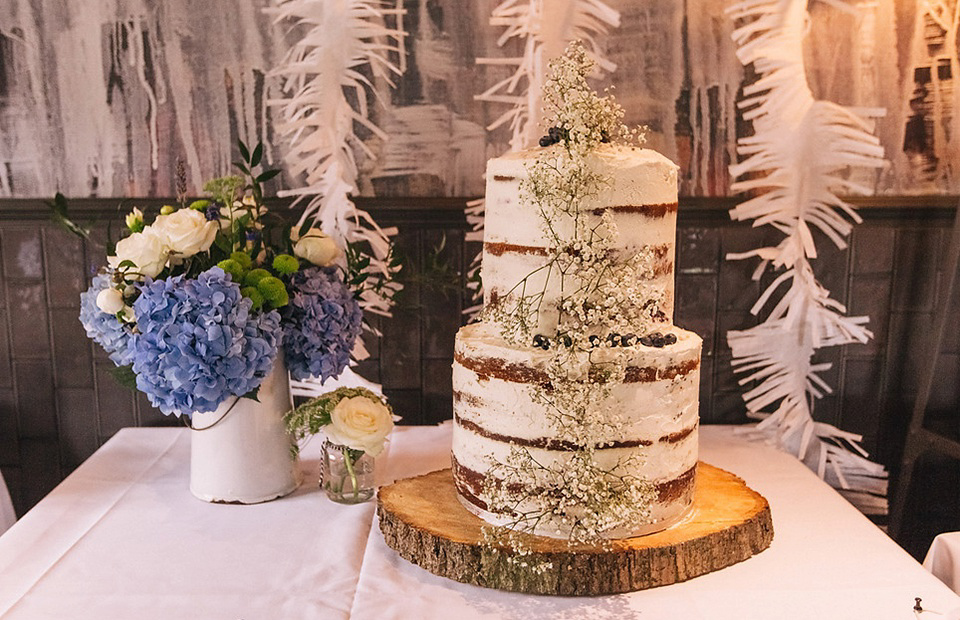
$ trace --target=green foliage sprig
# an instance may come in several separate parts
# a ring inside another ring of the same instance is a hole
[[[63,193],[57,192],[53,200],[46,203],[51,210],[51,219],[66,230],[85,240],[90,240],[90,230],[88,226],[85,226],[73,221],[70,217],[68,211],[68,203]]]
[[[255,199],[258,203],[262,202],[263,196],[261,184],[266,182],[278,175],[282,171],[279,169],[264,169],[260,174],[254,174],[253,170],[262,163],[263,145],[259,141],[251,152],[242,140],[238,140],[238,145],[240,153],[243,158],[242,162],[234,162],[234,166],[240,170],[250,179],[247,188],[250,189]]]
[[[346,264],[345,273],[345,281],[352,290],[356,299],[365,299],[369,297],[382,298],[391,306],[400,288],[396,279],[403,266],[403,259],[390,247],[384,261],[386,265],[386,272],[371,267],[371,252],[368,241],[357,241],[346,244],[344,255]]]
[[[419,287],[421,292],[421,300],[426,296],[442,295],[446,299],[451,299],[462,294],[464,276],[455,264],[451,254],[447,249],[447,236],[444,232],[437,242],[423,252],[419,261],[412,261],[418,268],[403,272],[399,278],[405,286],[393,298],[399,307],[410,308],[423,304],[411,300],[407,293]],[[397,252],[393,256],[398,265],[411,262],[408,255]]]

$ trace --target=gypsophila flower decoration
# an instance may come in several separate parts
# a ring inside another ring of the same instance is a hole
[[[244,175],[217,178],[204,185],[209,197],[188,203],[183,166],[177,168],[178,205],[165,205],[155,216],[135,208],[124,218],[128,234],[107,250],[107,265],[81,296],[80,319],[89,337],[102,346],[118,368],[118,376],[135,380],[136,387],[164,414],[184,417],[195,431],[193,441],[191,490],[202,499],[245,502],[264,501],[292,491],[295,461],[289,457],[291,441],[281,417],[291,406],[285,352],[296,377],[337,377],[344,369],[361,330],[362,314],[357,299],[366,290],[357,248],[340,248],[324,231],[306,226],[296,231],[264,207],[262,184],[277,175],[277,170],[254,172],[261,164],[264,149],[259,143],[252,151],[242,142],[238,143],[242,161],[235,164]],[[260,442],[273,442],[284,461],[273,466],[255,463],[244,473],[217,471],[216,479],[237,478],[221,487],[244,487],[246,479],[268,476],[276,469],[280,489],[255,491],[238,498],[208,489],[195,473],[197,465],[238,469],[237,463],[268,451]],[[262,409],[274,417],[272,436],[238,448],[234,461],[220,444],[210,449],[211,457],[197,452],[216,432],[236,438],[248,431],[222,428],[245,424],[255,428],[262,423],[249,421]],[[87,231],[69,220],[66,201],[60,194],[51,204],[55,218],[76,234],[89,238]]]
[[[381,454],[388,436],[393,429],[395,416],[387,403],[378,395],[364,388],[340,388],[310,400],[288,413],[285,417],[288,430],[299,440],[322,431],[327,436],[323,448],[323,467],[321,483],[329,498],[340,503],[352,504],[367,501],[374,496],[374,458]]]
[[[481,319],[496,326],[504,340],[514,346],[541,349],[546,389],[533,390],[533,401],[545,408],[556,440],[564,443],[569,458],[546,465],[529,446],[511,444],[509,454],[492,456],[478,489],[488,512],[501,524],[484,528],[484,544],[490,552],[508,548],[507,563],[527,563],[517,532],[531,532],[566,537],[572,543],[597,545],[606,549],[610,538],[649,521],[656,490],[651,481],[633,474],[641,464],[635,456],[607,458],[600,453],[605,438],[619,435],[623,419],[611,404],[614,387],[623,384],[627,370],[624,348],[639,343],[666,319],[663,289],[649,281],[659,259],[651,246],[615,259],[619,231],[609,209],[592,218],[584,217],[583,206],[609,188],[612,180],[588,164],[595,153],[611,141],[626,146],[642,144],[645,129],[623,126],[623,110],[611,96],[598,96],[586,82],[594,63],[576,42],[551,64],[551,78],[544,86],[545,117],[551,126],[533,160],[526,165],[527,178],[520,183],[520,201],[536,205],[549,241],[542,265],[485,307]],[[558,298],[548,298],[548,282],[560,281]],[[539,573],[553,568],[547,563],[527,568]]]

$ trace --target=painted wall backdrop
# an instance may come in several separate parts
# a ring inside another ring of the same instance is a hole
[[[176,158],[183,157],[194,190],[207,178],[227,171],[235,138],[263,138],[269,145],[267,159],[278,165],[283,147],[272,132],[274,80],[269,74],[288,47],[289,25],[275,25],[263,11],[270,0],[235,0],[228,4],[170,0],[86,0],[79,2],[0,0],[0,197],[46,197],[59,190],[70,196],[168,196],[174,193],[172,174]],[[856,14],[814,2],[806,47],[808,75],[815,97],[849,105],[886,109],[877,129],[890,166],[863,179],[878,194],[957,193],[960,189],[960,90],[953,86],[958,67],[958,0],[860,0],[848,2]],[[377,84],[387,106],[374,112],[390,139],[367,141],[378,159],[361,159],[360,191],[365,195],[482,195],[485,160],[507,150],[508,129],[487,132],[484,128],[505,110],[501,105],[476,101],[473,96],[507,75],[508,68],[475,64],[476,57],[497,57],[517,52],[495,45],[501,30],[488,24],[495,0],[397,0],[405,10],[407,70],[395,89]],[[608,36],[606,56],[618,65],[610,78],[631,122],[651,127],[649,145],[682,164],[682,193],[689,196],[723,196],[729,193],[728,165],[736,136],[751,130],[738,119],[736,104],[742,84],[752,79],[737,63],[723,0],[607,0],[621,15],[621,25]]]

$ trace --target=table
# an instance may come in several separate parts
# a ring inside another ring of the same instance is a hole
[[[955,592],[960,593],[960,532],[948,532],[937,535],[931,544],[923,563],[924,567],[948,586]]]
[[[327,501],[317,487],[319,439],[305,448],[303,467],[308,482],[288,498],[255,506],[205,504],[188,494],[189,436],[184,429],[123,429],[0,539],[0,617],[5,619],[74,618],[373,619],[456,618],[460,620],[484,619],[677,618],[686,620],[770,618],[825,619],[851,618],[940,620],[960,616],[960,599],[797,460],[769,447],[747,442],[725,426],[701,429],[701,458],[739,475],[770,501],[776,535],[770,549],[740,564],[679,584],[623,595],[582,599],[523,595],[468,586],[437,577],[400,559],[383,541],[375,524],[375,505],[343,506]],[[450,423],[435,427],[400,427],[377,469],[387,477],[401,478],[448,466]],[[913,614],[914,597],[922,597],[924,608],[940,613]]]

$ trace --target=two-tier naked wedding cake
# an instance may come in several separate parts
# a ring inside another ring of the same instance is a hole
[[[591,229],[606,215],[618,230],[611,252],[617,264],[641,257],[637,285],[627,302],[641,309],[640,331],[627,334],[615,326],[591,335],[596,345],[575,354],[585,362],[602,367],[607,357],[618,355],[625,367],[623,377],[608,389],[605,400],[588,405],[610,421],[597,423],[594,458],[601,468],[621,464],[621,474],[647,480],[654,490],[646,520],[612,528],[615,535],[636,535],[662,529],[682,516],[691,504],[697,454],[698,397],[701,338],[672,324],[677,190],[677,167],[665,157],[649,149],[601,144],[585,160],[592,171],[610,179],[603,191],[580,204],[579,212]],[[508,482],[528,486],[530,492],[511,514],[491,513],[488,491],[497,485],[496,472],[515,447],[525,447],[532,459],[548,468],[565,462],[578,447],[558,430],[550,403],[540,397],[548,387],[549,348],[507,342],[494,320],[484,320],[462,328],[457,336],[453,376],[455,421],[453,447],[454,480],[464,506],[491,523],[510,523],[518,514],[552,500],[557,489],[546,488],[538,470],[529,471],[529,478]],[[517,293],[517,286],[527,274],[526,290],[542,292],[535,331],[539,334],[557,333],[558,301],[572,278],[558,277],[541,268],[549,259],[553,232],[544,225],[538,205],[522,198],[521,185],[528,177],[529,165],[545,151],[564,148],[556,145],[495,158],[488,163],[484,246],[482,260],[485,304],[499,304]],[[533,528],[539,534],[568,536],[567,529],[554,522]],[[555,341],[554,346],[564,347],[563,338],[535,338],[537,343]]]
[[[618,593],[673,583],[728,566],[767,548],[773,533],[768,502],[732,474],[698,461],[700,337],[673,325],[678,167],[664,156],[642,147],[641,132],[622,125],[623,111],[612,96],[600,96],[586,84],[593,62],[576,43],[551,64],[552,75],[542,88],[547,132],[536,147],[488,162],[482,271],[484,308],[479,321],[462,328],[457,335],[453,366],[454,415],[452,467],[396,482],[378,492],[380,528],[388,545],[405,558],[438,575],[481,586],[541,594],[590,595]]]
[[[677,166],[661,154],[639,147],[638,135],[621,124],[623,111],[612,97],[600,97],[585,83],[590,60],[576,47],[552,66],[554,72],[543,93],[551,129],[535,148],[493,159],[488,163],[482,275],[485,309],[480,321],[459,330],[453,366],[454,411],[453,476],[463,506],[487,522],[522,531],[581,541],[641,535],[662,529],[680,519],[692,504],[697,458],[698,397],[701,338],[673,325],[675,240],[678,191]]]

